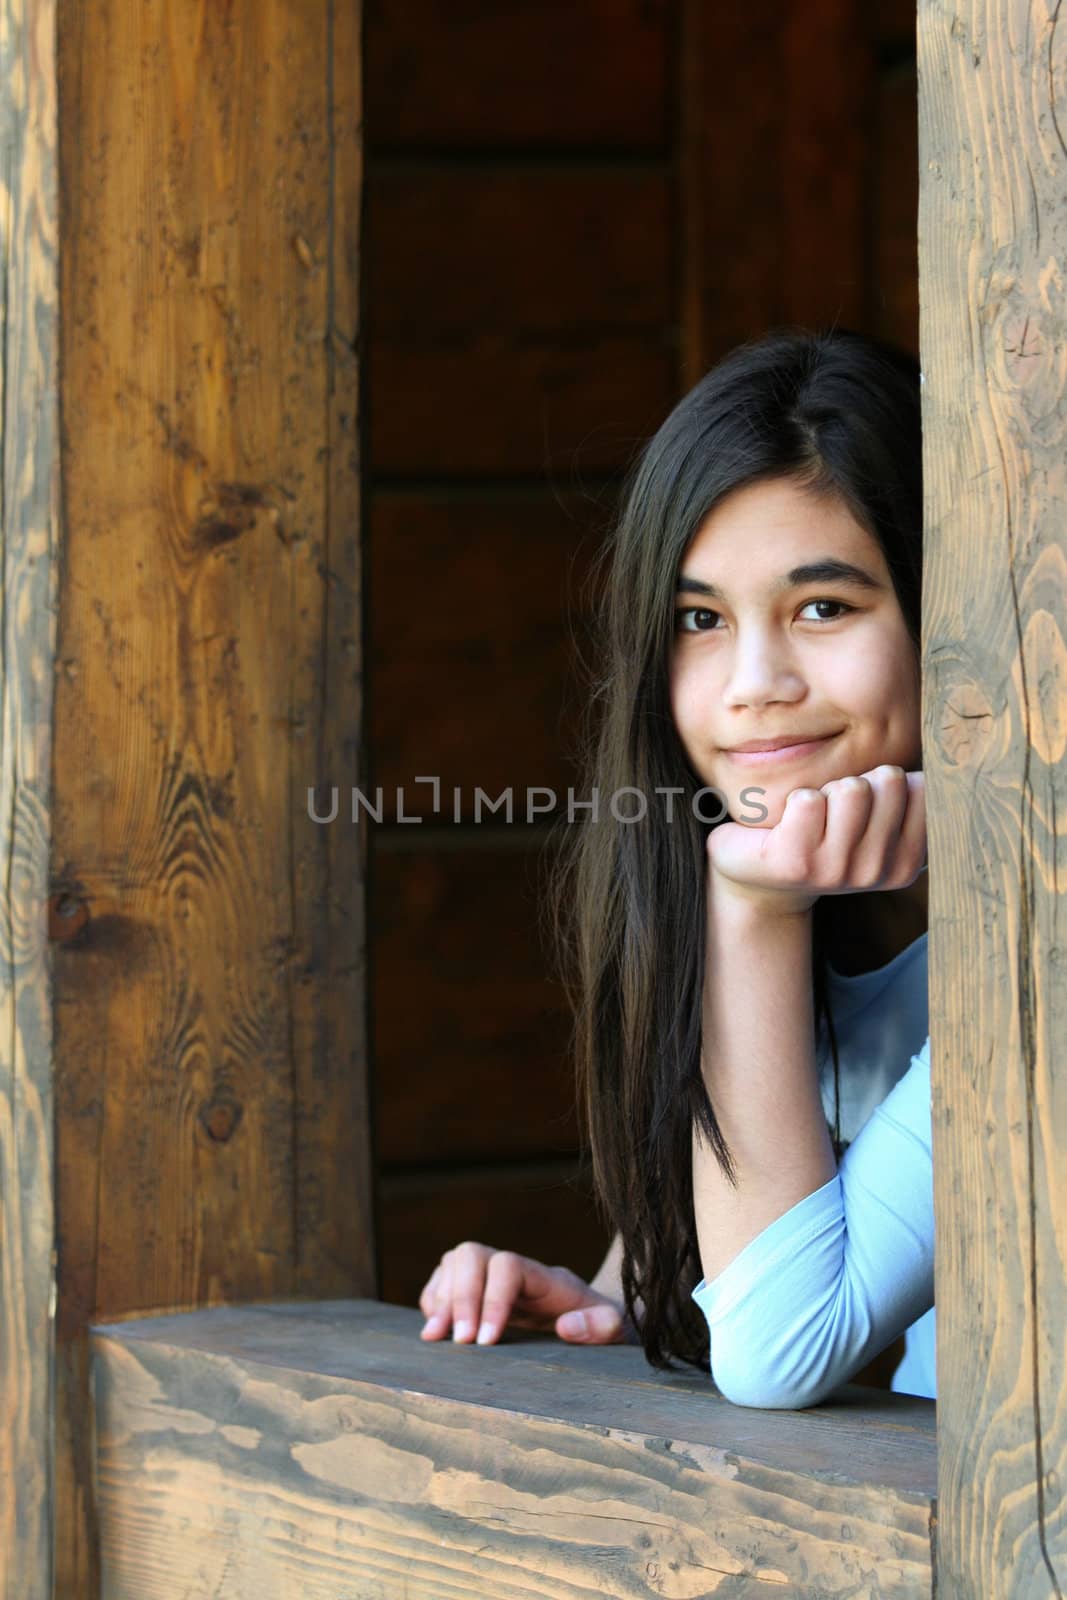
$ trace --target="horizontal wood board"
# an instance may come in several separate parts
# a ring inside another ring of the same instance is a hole
[[[766,1594],[768,1583],[807,1594],[929,1595],[936,1450],[931,1402],[847,1387],[825,1405],[800,1414],[731,1407],[700,1373],[657,1374],[634,1347],[583,1348],[518,1336],[491,1347],[420,1343],[418,1314],[374,1301],[234,1307],[100,1327],[93,1332],[105,1600],[170,1593],[228,1598],[299,1591],[314,1598],[492,1596],[496,1599]]]

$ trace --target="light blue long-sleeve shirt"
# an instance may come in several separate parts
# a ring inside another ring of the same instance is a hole
[[[935,1398],[934,1232],[927,985],[927,934],[923,934],[883,968],[850,977],[830,971],[830,1004],[839,1040],[840,1136],[849,1142],[833,1178],[763,1229],[709,1285],[703,1278],[691,1293],[710,1324],[712,1377],[719,1391],[734,1404],[797,1409],[819,1403],[904,1332],[905,1353],[890,1382],[894,1391]],[[834,1117],[834,1075],[828,1040],[817,1050],[823,1107],[832,1125]]]

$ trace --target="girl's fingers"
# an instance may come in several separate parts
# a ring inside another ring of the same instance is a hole
[[[440,1280],[442,1268],[440,1262],[425,1285],[419,1297],[419,1308],[425,1317],[429,1317],[435,1308],[436,1300],[436,1287]]]
[[[451,1304],[453,1340],[457,1342],[471,1342],[476,1334],[484,1291],[487,1258],[493,1253],[485,1246],[472,1242],[466,1242],[456,1247],[453,1253],[454,1264],[451,1285]]]
[[[814,875],[823,893],[845,893],[871,889],[889,889],[910,884],[919,873],[925,854],[925,816],[923,774],[887,764],[861,775],[833,781],[822,788],[827,804],[827,824]]]
[[[923,774],[887,764],[863,774],[836,779],[819,789],[799,788],[788,793],[780,821],[771,829],[753,829],[725,822],[708,834],[708,857],[718,879],[725,878],[754,894],[813,896],[900,887],[913,882],[925,860],[925,811]]]
[[[623,1342],[623,1315],[621,1309],[612,1302],[589,1306],[562,1314],[556,1321],[556,1333],[562,1338],[570,1342],[599,1343]]]
[[[820,789],[802,788],[790,792],[786,799],[782,817],[776,828],[761,833],[758,840],[768,868],[768,881],[780,880],[799,886],[811,880],[816,855],[825,840],[828,820],[827,797]]]
[[[438,1269],[439,1278],[427,1322],[421,1332],[421,1337],[428,1340],[443,1337],[449,1332],[452,1322],[452,1300],[453,1252],[447,1252]]]
[[[579,1342],[599,1343],[620,1342],[626,1338],[622,1310],[567,1267],[551,1267],[512,1251],[500,1251],[469,1241],[446,1253],[426,1284],[419,1301],[427,1320],[420,1334],[425,1341],[446,1337],[451,1327],[454,1342],[495,1343],[508,1323],[546,1329],[555,1324],[560,1337]]]
[[[902,826],[908,806],[909,788],[905,771],[898,766],[884,765],[865,775],[873,794],[873,801],[866,831],[853,860],[853,882],[866,888],[885,888],[897,864]]]
[[[876,792],[863,776],[848,776],[823,786],[827,813],[823,847],[823,871],[827,882],[847,881],[856,874],[858,854],[874,810]]]
[[[927,861],[927,841],[924,774],[920,771],[907,773],[907,796],[906,811],[901,828],[896,860],[893,865],[889,887],[905,887],[913,883]]]
[[[508,1321],[523,1284],[524,1272],[523,1258],[511,1251],[498,1251],[490,1258],[486,1274],[485,1289],[475,1338],[479,1344],[495,1342]]]

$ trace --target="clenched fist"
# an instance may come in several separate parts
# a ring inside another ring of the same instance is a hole
[[[822,895],[898,889],[912,884],[927,860],[924,773],[885,764],[865,773],[833,780],[819,789],[799,788],[788,794],[780,821],[772,828],[758,828],[730,821],[713,828],[707,838],[711,893],[720,885],[730,896],[752,900],[769,911],[806,912]]]

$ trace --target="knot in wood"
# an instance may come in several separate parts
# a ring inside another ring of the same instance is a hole
[[[938,744],[947,763],[954,767],[979,767],[991,744],[996,727],[996,719],[993,707],[982,686],[974,682],[957,681],[944,696],[938,731]]]
[[[51,896],[48,905],[48,934],[52,941],[69,942],[81,932],[89,920],[89,906],[83,898],[65,891],[61,891]]]
[[[213,1142],[226,1143],[231,1139],[242,1117],[242,1107],[235,1101],[223,1098],[216,1098],[200,1107],[199,1120],[205,1132]]]

